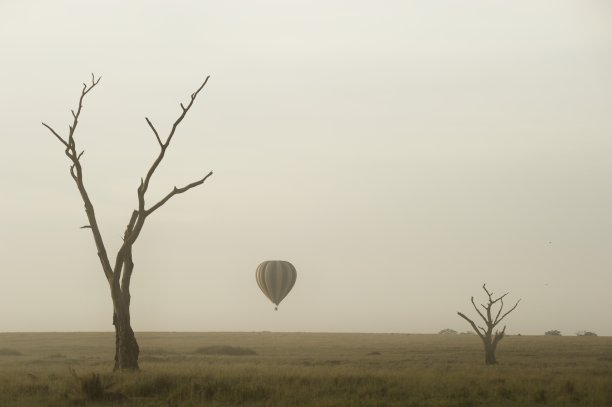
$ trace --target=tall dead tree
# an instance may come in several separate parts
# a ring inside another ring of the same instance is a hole
[[[181,113],[174,122],[168,135],[164,141],[151,121],[147,117],[145,120],[152,131],[159,146],[159,152],[137,188],[137,209],[133,209],[123,236],[123,241],[112,264],[105,248],[105,244],[98,225],[93,205],[86,190],[81,162],[84,151],[78,151],[75,140],[75,133],[82,110],[85,97],[101,81],[92,74],[91,84],[84,83],[76,111],[72,110],[72,123],[69,127],[67,136],[63,137],[50,126],[43,122],[42,124],[65,146],[65,153],[71,163],[70,174],[77,187],[85,207],[88,224],[82,227],[91,230],[103,272],[110,288],[113,307],[113,320],[116,336],[116,346],[114,370],[138,370],[139,347],[130,323],[130,284],[134,266],[132,255],[132,249],[141,232],[147,218],[174,196],[185,192],[204,183],[212,175],[212,171],[202,178],[182,187],[175,187],[161,199],[150,206],[146,205],[145,196],[153,175],[164,157],[178,126],[191,108],[198,95],[207,83],[209,76],[191,96],[186,106],[181,102]]]
[[[486,283],[482,287],[488,297],[488,304],[480,304],[484,312],[484,315],[474,302],[474,296],[471,297],[471,302],[474,308],[480,317],[484,322],[486,328],[479,325],[462,313],[458,311],[458,315],[470,323],[471,326],[481,339],[483,343],[485,352],[485,364],[489,365],[497,363],[495,352],[498,344],[503,338],[505,334],[506,327],[505,324],[501,331],[497,330],[493,332],[496,326],[519,305],[520,299],[507,312],[503,313],[504,304],[503,300],[507,293],[497,298],[493,299],[493,293],[486,288]],[[497,312],[493,309],[497,303]]]

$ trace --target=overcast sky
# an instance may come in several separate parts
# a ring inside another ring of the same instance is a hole
[[[0,152],[0,331],[111,331],[112,304],[97,256],[84,211],[61,144],[40,124],[43,120],[65,134],[82,86],[93,71],[103,79],[87,97],[75,140],[82,149],[85,178],[110,253],[116,251],[136,200],[136,187],[157,153],[158,145],[143,117],[148,116],[165,135],[180,112],[180,106],[208,75],[212,77],[177,133],[148,193],[152,203],[172,189],[215,171],[204,185],[175,198],[149,218],[134,249],[135,270],[132,280],[132,321],[135,331],[307,331],[436,332],[446,327],[464,331],[470,327],[455,312],[472,313],[470,295],[482,298],[481,284],[522,303],[507,319],[509,333],[538,334],[554,328],[568,335],[583,329],[612,336],[612,6],[606,0],[333,1],[32,1],[0,0],[0,134],[3,140]],[[288,259],[299,272],[295,287],[276,312],[255,283],[255,270],[260,261]]]

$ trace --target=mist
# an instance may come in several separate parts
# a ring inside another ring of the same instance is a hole
[[[612,336],[610,320],[612,275],[612,115],[612,8],[605,1],[408,1],[346,1],[104,2],[54,1],[4,1],[0,6],[0,46],[3,54],[0,81],[1,182],[0,219],[0,331],[112,331],[112,302],[89,229],[80,229],[87,221],[62,145],[40,124],[43,120],[65,135],[83,85],[94,73],[103,79],[87,98],[75,137],[83,150],[84,177],[111,257],[121,245],[123,232],[137,201],[136,190],[160,147],[144,119],[148,116],[165,135],[191,94],[209,74],[209,82],[179,129],[149,189],[152,203],[174,188],[215,172],[205,184],[175,198],[149,218],[134,249],[132,288],[132,326],[138,331],[437,332],[445,327],[463,331],[471,328],[455,313],[472,311],[470,297],[482,298],[482,285],[521,304],[507,319],[509,333],[536,334],[555,328],[569,335],[584,329]],[[276,313],[255,282],[255,269],[262,261],[289,260],[297,269],[297,282]]]

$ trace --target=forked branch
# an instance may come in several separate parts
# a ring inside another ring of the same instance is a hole
[[[93,206],[86,190],[83,179],[83,174],[80,159],[84,152],[84,150],[77,154],[76,144],[74,138],[75,131],[82,111],[84,98],[99,82],[102,77],[95,78],[94,74],[92,74],[91,84],[83,83],[83,87],[79,99],[77,111],[71,110],[73,121],[69,128],[68,134],[67,138],[63,138],[50,126],[43,122],[43,126],[47,128],[65,147],[65,153],[71,162],[69,169],[71,177],[75,182],[85,205],[85,209],[89,224],[84,227],[91,229],[98,252],[99,257],[107,280],[111,280],[113,274],[100,231],[97,222]]]
[[[182,112],[173,124],[170,132],[165,142],[162,142],[158,132],[149,119],[145,118],[155,135],[159,145],[160,145],[160,152],[147,172],[143,183],[138,191],[139,199],[139,204],[144,204],[144,193],[147,191],[150,180],[158,166],[161,162],[178,126],[182,121],[192,106],[197,96],[207,83],[210,77],[211,76],[207,76],[203,83],[195,92],[191,94],[191,99],[187,106],[181,105]],[[139,210],[144,210],[144,205],[139,205]]]
[[[477,325],[462,313],[457,314],[470,323],[476,332],[480,335],[480,331],[489,336],[492,334],[494,328],[509,314],[519,305],[520,298],[510,310],[502,314],[504,306],[503,298],[509,293],[506,293],[497,298],[493,298],[493,293],[488,290],[484,283],[482,287],[488,297],[488,301],[487,304],[481,304],[481,306],[487,315],[483,314],[476,304],[473,297],[471,297],[471,302],[474,308],[486,325],[486,329]],[[492,315],[493,307],[497,303],[499,303],[499,308],[496,313],[494,319]],[[505,326],[501,333],[502,335],[505,331]]]
[[[137,189],[138,207],[133,213],[125,233],[123,243],[116,257],[114,269],[114,283],[118,284],[121,277],[122,270],[131,270],[131,266],[125,262],[131,263],[131,247],[139,236],[145,221],[148,216],[163,205],[171,198],[175,195],[183,193],[195,187],[204,183],[208,177],[212,176],[212,171],[208,173],[205,177],[180,188],[176,187],[161,200],[147,210],[145,196],[152,178],[156,170],[162,161],[174,135],[178,126],[182,121],[192,106],[197,96],[207,83],[209,77],[208,75],[204,81],[195,92],[191,94],[190,102],[186,106],[181,103],[181,113],[173,124],[170,133],[164,142],[162,140],[157,129],[149,118],[145,117],[147,123],[153,132],[160,147],[159,153],[149,168]],[[126,275],[123,283],[127,282],[129,286],[129,276]]]
[[[145,118],[145,119],[152,130],[153,131],[158,142],[158,143],[162,149],[164,148],[164,144],[162,142],[156,129],[150,120],[146,117]]]
[[[521,300],[522,299],[519,299],[512,308],[501,316],[501,318],[496,318],[495,322],[495,326],[496,325],[500,322],[517,307]],[[503,303],[502,301],[502,306],[500,307],[500,311],[498,314],[502,312],[501,311],[503,307]]]

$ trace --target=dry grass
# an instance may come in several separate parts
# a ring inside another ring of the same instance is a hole
[[[612,337],[549,337],[509,336],[502,341],[498,353],[499,366],[485,366],[479,338],[470,336],[379,334],[267,333],[138,333],[141,348],[141,372],[130,374],[112,374],[114,337],[112,333],[34,334],[0,334],[0,346],[20,352],[23,356],[0,356],[0,406],[52,406],[79,405],[96,406],[113,405],[121,401],[124,406],[453,406],[612,406]],[[219,349],[249,349],[257,353],[238,356],[219,354]],[[197,348],[213,349],[216,354],[194,353]]]
[[[221,345],[211,346],[200,347],[196,349],[194,353],[204,355],[216,355],[235,356],[256,355],[256,353],[253,349],[249,348],[233,346]]]
[[[20,352],[14,349],[4,348],[0,348],[0,356],[22,356],[24,355]]]

